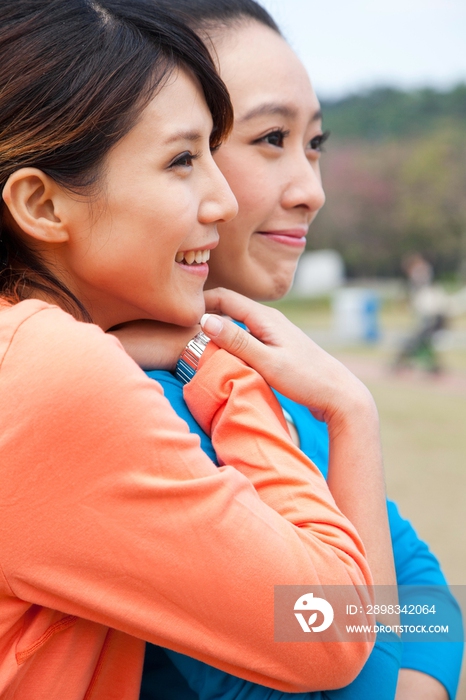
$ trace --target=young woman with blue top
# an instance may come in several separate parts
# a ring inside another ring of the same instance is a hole
[[[319,153],[326,135],[322,133],[318,103],[306,104],[300,90],[302,75],[299,62],[281,36],[277,27],[266,11],[250,0],[212,1],[205,0],[176,0],[169,3],[170,9],[181,11],[212,49],[231,95],[235,110],[235,124],[232,134],[216,155],[216,160],[231,185],[239,204],[239,213],[235,219],[219,226],[220,244],[211,256],[208,287],[227,287],[257,300],[279,299],[290,287],[298,259],[304,248],[307,228],[324,202],[318,165]],[[417,697],[438,700],[455,697],[462,657],[462,644],[409,642],[403,649],[397,699]],[[179,668],[188,678],[193,673],[197,679],[196,692],[203,698],[213,697],[221,684],[223,697],[279,698],[260,686],[239,689],[234,678],[227,680],[212,669],[194,670],[196,662],[171,656],[170,662],[163,652],[148,645],[142,698],[166,698],[178,683],[184,688],[184,696],[178,688],[178,697],[192,697],[175,667]],[[437,560],[416,534],[410,523],[401,517],[394,502],[387,502],[398,585],[443,586],[444,605],[456,608],[456,603],[445,587],[446,582]],[[278,395],[293,434],[301,448],[327,477],[328,445],[327,426],[314,418],[307,408]],[[370,660],[356,682],[344,690],[332,692],[328,697],[363,698],[392,698],[396,693],[396,660],[387,661],[383,645],[376,645]],[[210,441],[190,415],[182,396],[182,386],[170,372],[158,371],[149,374],[160,381],[174,408],[200,436],[203,449],[215,460],[215,455]],[[146,345],[140,328],[135,335],[139,348],[134,347],[130,338],[125,340],[132,354],[143,359],[147,367],[151,362],[151,331],[148,327]],[[173,340],[174,347],[183,342],[184,331]],[[384,670],[388,674],[381,683]],[[285,95],[291,95],[287,105]]]

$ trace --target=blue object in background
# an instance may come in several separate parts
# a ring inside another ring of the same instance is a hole
[[[364,322],[363,320],[364,334],[364,339],[368,342],[373,342],[378,340],[380,336],[379,319],[380,300],[377,294],[373,291],[367,290],[364,301],[363,310]]]
[[[380,300],[378,293],[374,290],[362,288],[343,288],[336,291],[333,298],[334,327],[338,336],[347,341],[372,343],[380,339],[380,327],[379,322]]]

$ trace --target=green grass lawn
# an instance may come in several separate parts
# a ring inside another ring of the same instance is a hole
[[[465,463],[466,447],[466,396],[443,393],[436,388],[408,385],[404,386],[402,382],[391,382],[387,379],[367,382],[379,408],[388,495],[399,504],[401,511],[413,521],[420,534],[430,545],[440,558],[451,583],[466,584],[466,467]]]
[[[345,362],[368,385],[376,400],[380,415],[388,494],[399,504],[403,514],[412,519],[421,536],[425,538],[439,556],[451,582],[466,585],[466,350],[451,350],[442,354],[442,360],[451,378],[450,384],[422,375],[394,377],[387,372],[394,350],[384,344],[343,346],[332,343],[330,339],[326,348]],[[330,299],[310,300],[286,300],[273,304],[309,333],[329,330],[333,327]],[[384,303],[381,310],[381,331],[408,331],[412,322],[408,305],[403,300]],[[466,317],[455,320],[455,327],[466,328]]]
[[[367,385],[375,398],[379,410],[388,494],[398,505],[402,514],[411,520],[419,534],[430,546],[439,559],[450,583],[466,585],[466,349],[457,349],[442,353],[442,361],[446,371],[443,380],[425,376],[421,372],[392,376],[387,370],[394,351],[385,344],[343,346],[333,343],[329,333],[326,348],[350,367]],[[331,305],[328,299],[314,301],[286,300],[274,305],[310,334],[330,331],[332,327]],[[409,331],[413,320],[406,302],[394,301],[383,305],[381,312],[381,331]],[[466,317],[455,319],[454,327],[466,330]],[[466,678],[464,678],[457,700],[466,700]]]
[[[397,503],[402,514],[412,522],[419,534],[438,557],[449,583],[466,585],[466,395],[446,393],[430,382],[423,386],[402,380],[394,381],[387,378],[366,381],[379,407],[388,496]],[[463,668],[462,679],[456,700],[466,700],[466,672]]]

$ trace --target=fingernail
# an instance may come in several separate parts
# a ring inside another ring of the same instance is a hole
[[[223,328],[223,323],[220,317],[215,315],[208,314],[204,314],[201,319],[200,322],[202,329],[207,332],[211,336],[216,336],[220,333]]]

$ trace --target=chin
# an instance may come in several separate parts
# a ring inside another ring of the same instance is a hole
[[[172,294],[163,311],[161,316],[159,312],[158,320],[174,325],[185,327],[190,327],[198,324],[202,316],[205,312],[205,303],[203,291],[197,289],[190,294],[189,292],[177,295]]]
[[[198,308],[190,310],[187,312],[180,315],[175,319],[168,321],[171,323],[180,326],[186,327],[190,327],[199,324],[200,320],[202,316],[205,312],[205,305],[203,302]]]
[[[274,290],[273,295],[269,299],[270,301],[279,300],[288,294],[292,286],[293,280],[289,281],[290,280],[286,281],[278,282]]]
[[[256,287],[252,294],[246,294],[251,298],[257,301],[275,301],[279,300],[289,292],[292,286],[293,278],[287,275],[273,278],[270,279],[265,283]]]
[[[244,285],[248,290],[244,294],[257,301],[277,301],[287,294],[291,289],[297,267],[297,261],[294,257],[292,260],[284,259],[278,260],[276,257],[265,260],[260,264],[256,264],[250,267],[248,278]]]
[[[297,263],[293,263],[292,265],[284,266],[280,273],[270,277],[269,288],[270,293],[267,300],[270,301],[274,301],[279,300],[289,293],[292,287],[297,267]]]

